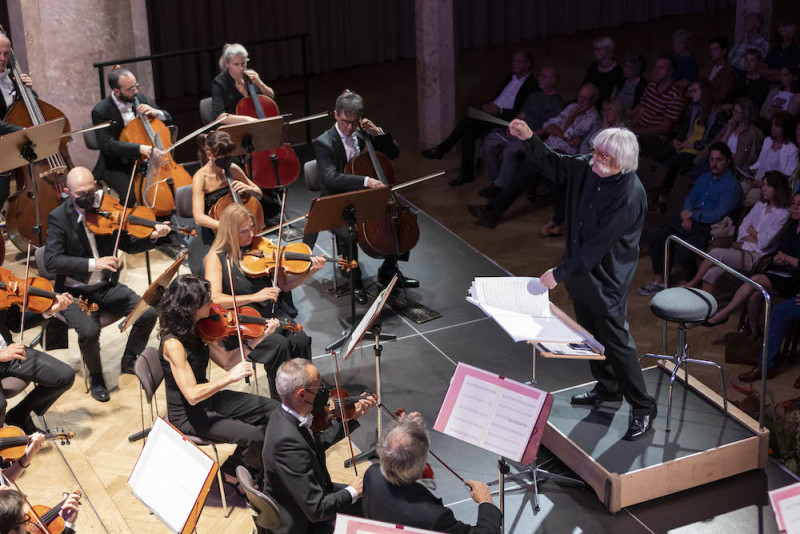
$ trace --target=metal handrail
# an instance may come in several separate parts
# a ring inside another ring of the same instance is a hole
[[[761,395],[759,413],[759,426],[762,431],[764,427],[764,422],[766,399],[767,367],[767,344],[771,311],[771,296],[762,286],[736,270],[674,235],[670,235],[665,242],[664,284],[667,288],[669,281],[669,261],[670,243],[674,242],[688,249],[695,254],[711,262],[744,283],[749,285],[761,293],[764,299],[764,338],[762,343],[761,360],[762,379],[761,386]],[[662,355],[667,353],[668,321],[664,320],[662,343]]]

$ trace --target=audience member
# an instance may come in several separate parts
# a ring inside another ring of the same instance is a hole
[[[770,90],[761,109],[760,116],[764,119],[770,121],[777,112],[785,111],[794,117],[800,110],[800,69],[796,66],[789,67],[785,66],[780,68],[780,79],[779,84]]]
[[[536,80],[530,74],[533,63],[533,57],[529,52],[519,51],[513,55],[512,70],[504,79],[499,89],[492,100],[483,104],[481,110],[504,120],[509,121],[516,117],[530,93],[538,89]],[[462,151],[460,175],[448,183],[452,186],[457,186],[474,181],[474,164],[475,142],[488,131],[494,127],[491,123],[464,116],[445,139],[435,146],[421,152],[422,156],[429,159],[441,159],[460,141]]]
[[[667,238],[673,234],[700,249],[705,249],[710,241],[710,227],[732,213],[739,206],[741,197],[741,188],[730,169],[733,154],[725,143],[717,142],[710,147],[709,164],[711,170],[700,177],[687,197],[679,218],[675,218],[663,226],[650,237],[650,248],[653,276],[648,284],[638,289],[639,295],[652,295],[664,289],[664,248]],[[684,247],[676,247],[674,258],[676,263],[681,266],[687,279],[692,279],[697,271],[696,256]]]
[[[632,111],[631,130],[640,137],[640,147],[644,154],[652,153],[655,147],[659,146],[662,142],[659,135],[668,133],[681,117],[685,104],[682,90],[673,78],[674,66],[672,60],[666,57],[659,57],[654,63],[653,79],[646,88],[639,105]]]
[[[673,33],[672,42],[672,52],[667,55],[673,62],[675,66],[673,77],[682,87],[685,87],[699,76],[699,64],[697,60],[691,52],[693,38],[692,34],[688,29],[680,28]]]
[[[736,41],[729,54],[729,60],[731,65],[738,74],[743,74],[745,70],[745,55],[749,50],[754,49],[760,52],[762,58],[768,54],[769,44],[765,38],[761,35],[761,31],[763,24],[763,18],[759,13],[752,12],[745,15],[744,20],[744,32],[740,39]]]
[[[774,82],[780,80],[780,69],[784,67],[791,67],[796,68],[800,62],[800,49],[797,44],[796,25],[793,23],[784,21],[780,23],[777,29],[773,45],[768,53],[764,58],[764,62],[766,67],[763,71],[764,76],[769,80]]]
[[[641,54],[634,52],[630,52],[626,57],[623,67],[624,80],[622,84],[616,87],[612,93],[612,96],[617,98],[627,110],[631,110],[638,106],[641,98],[648,84],[647,80],[643,75],[645,68],[645,59]]]
[[[769,82],[761,75],[759,70],[762,57],[761,52],[755,49],[751,49],[746,52],[744,62],[744,72],[738,76],[734,85],[733,94],[733,99],[748,98],[753,102],[757,109],[760,109],[764,102],[769,91]]]
[[[761,180],[765,173],[772,170],[776,170],[787,176],[791,176],[798,164],[798,148],[792,141],[795,125],[792,117],[786,112],[779,112],[773,116],[771,123],[770,136],[765,138],[757,161],[750,167],[746,177],[746,181],[750,188],[750,192],[745,200],[745,205],[752,205],[757,197],[757,191],[761,184]],[[755,196],[752,189],[756,190]]]
[[[708,80],[712,87],[714,92],[714,103],[728,102],[736,79],[735,73],[728,60],[729,45],[727,39],[723,36],[717,36],[709,40],[709,52],[711,63],[704,77]]]
[[[598,125],[588,134],[584,138],[578,153],[583,154],[588,154],[591,150],[593,140],[597,133],[608,128],[615,127],[626,127],[627,123],[627,116],[626,111],[619,99],[611,97],[602,103],[601,110],[602,123]]]
[[[610,97],[615,88],[621,86],[625,80],[623,70],[613,58],[614,45],[613,40],[609,37],[601,37],[593,40],[594,55],[596,59],[589,67],[581,85],[592,84],[598,89],[598,98],[597,103],[599,109],[599,104]]]

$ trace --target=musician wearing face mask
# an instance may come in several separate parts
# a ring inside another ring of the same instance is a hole
[[[333,533],[335,514],[362,515],[360,499],[363,492],[363,477],[356,477],[347,485],[333,483],[326,467],[325,450],[345,437],[345,423],[351,433],[359,424],[352,420],[347,423],[333,422],[330,428],[319,434],[311,430],[312,412],[317,407],[323,407],[328,400],[327,387],[323,386],[319,370],[310,362],[303,359],[293,359],[282,364],[277,373],[277,388],[283,405],[268,422],[262,457],[265,476],[264,492],[278,503],[281,525],[271,531],[275,534]],[[355,419],[365,415],[376,402],[373,398],[366,397],[355,404]]]
[[[123,200],[127,193],[133,165],[139,159],[158,161],[163,152],[149,145],[120,141],[121,134],[125,126],[136,117],[137,112],[142,113],[149,118],[169,122],[173,121],[170,114],[149,104],[148,100],[139,90],[139,83],[131,71],[117,67],[108,74],[108,82],[113,92],[92,108],[92,123],[97,124],[112,121],[110,126],[96,131],[100,151],[100,155],[93,171],[95,178],[108,184]],[[128,206],[135,204],[135,196],[131,194]],[[139,106],[134,105],[138,100]]]
[[[85,213],[99,207],[102,193],[89,170],[83,167],[75,167],[68,173],[66,182],[69,198],[48,215],[49,226],[45,251],[45,263],[47,270],[56,274],[55,291],[67,290],[75,296],[81,295],[89,301],[97,304],[100,309],[123,316],[132,312],[140,297],[123,284],[116,282],[119,260],[113,256],[117,235],[94,235],[86,225]],[[81,353],[91,377],[91,396],[101,402],[109,401],[109,395],[103,378],[99,344],[100,328],[98,317],[88,315],[74,302],[61,313],[77,332]],[[156,311],[149,307],[132,326],[121,364],[121,372],[133,374],[135,360],[145,347],[156,320]],[[123,232],[119,241],[119,248],[129,253],[139,253],[156,246],[156,240],[167,235],[170,230],[167,224],[156,224],[149,238],[141,239],[134,238]]]

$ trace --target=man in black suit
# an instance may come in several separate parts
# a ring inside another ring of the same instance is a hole
[[[101,310],[121,315],[129,314],[141,298],[126,286],[115,281],[119,262],[113,253],[117,235],[95,235],[85,225],[85,212],[97,208],[101,199],[92,172],[83,167],[75,167],[67,175],[67,189],[69,198],[49,214],[45,256],[46,269],[56,274],[55,287],[57,291],[67,290],[74,295],[80,295],[99,306]],[[88,315],[74,302],[61,313],[77,332],[81,352],[91,377],[91,396],[100,402],[110,400],[102,372],[99,343],[100,329],[98,317]],[[133,324],[122,360],[122,373],[132,373],[136,358],[144,349],[157,318],[156,310],[150,307]],[[155,240],[169,234],[168,224],[157,224],[149,238],[136,239],[123,232],[119,248],[129,253],[139,253],[154,247]]]
[[[518,115],[529,94],[540,89],[535,77],[530,75],[533,64],[533,55],[526,51],[518,51],[513,55],[512,72],[507,75],[492,99],[481,106],[481,110],[509,122]],[[490,130],[496,128],[494,124],[465,116],[459,122],[450,134],[439,144],[422,152],[422,156],[431,159],[440,159],[445,155],[460,141],[462,151],[460,175],[449,182],[449,186],[459,186],[474,180],[475,142]]]
[[[364,135],[368,135],[375,149],[392,159],[398,158],[399,150],[391,135],[367,119],[362,119],[363,107],[363,100],[357,93],[347,90],[337,98],[334,113],[336,124],[313,141],[317,164],[322,182],[322,196],[384,186],[382,182],[374,177],[345,174],[344,170],[347,163],[365,148]],[[387,256],[378,271],[379,284],[387,285],[396,272],[399,276],[398,287],[419,288],[418,280],[403,277],[397,266],[397,260],[407,261],[409,255],[405,254],[400,256]],[[341,228],[334,231],[337,241],[338,252],[346,259],[357,259],[357,244],[352,244],[353,254],[350,258],[349,228]],[[365,304],[367,300],[362,281],[360,268],[353,269],[354,284],[354,293],[359,304]]]
[[[275,534],[298,534],[303,533],[328,534],[333,532],[336,512],[361,516],[359,498],[362,493],[362,477],[355,477],[348,486],[333,483],[326,467],[325,450],[346,436],[343,423],[333,420],[331,428],[321,433],[311,431],[312,412],[315,407],[324,405],[328,401],[327,387],[322,386],[321,376],[315,366],[306,359],[296,358],[283,363],[277,373],[276,382],[282,405],[269,419],[262,456],[264,467],[264,491],[278,503],[281,522],[279,528],[271,530]],[[372,397],[366,397],[356,403],[354,419],[361,417],[376,403]],[[347,422],[350,433],[358,426],[358,421]]]
[[[100,149],[100,155],[93,171],[95,178],[103,181],[116,191],[120,198],[124,199],[127,192],[133,165],[140,157],[146,160],[158,161],[162,154],[161,150],[148,145],[120,141],[120,136],[125,126],[136,117],[136,112],[143,113],[153,119],[159,119],[164,122],[171,122],[172,118],[169,113],[151,106],[147,98],[139,92],[139,85],[134,75],[127,69],[117,68],[108,75],[108,82],[113,92],[92,109],[92,123],[97,124],[112,121],[110,127],[97,130],[97,136]],[[134,205],[135,197],[132,192],[128,205]],[[139,106],[134,109],[134,102],[138,98]]]
[[[421,414],[413,412],[383,433],[378,448],[380,463],[371,466],[364,475],[363,513],[366,518],[423,529],[456,534],[492,534],[501,532],[502,513],[492,502],[491,492],[487,485],[481,482],[469,480],[464,482],[471,488],[470,496],[479,504],[477,525],[473,527],[457,520],[450,509],[443,505],[420,480],[426,465],[429,448],[429,439]]]

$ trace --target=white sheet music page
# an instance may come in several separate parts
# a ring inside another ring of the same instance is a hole
[[[487,309],[493,308],[503,312],[511,312],[533,317],[551,317],[549,291],[541,283],[538,278],[524,277],[478,277],[474,279],[472,295]]]
[[[474,376],[467,376],[456,399],[452,412],[445,428],[444,433],[516,461],[521,460],[544,402],[544,394],[537,399],[507,389],[499,385],[488,382]]]
[[[128,483],[136,497],[159,517],[171,531],[180,532],[186,523],[209,473],[214,464],[213,460],[162,419],[158,418],[152,428],[145,446],[129,479]]]

